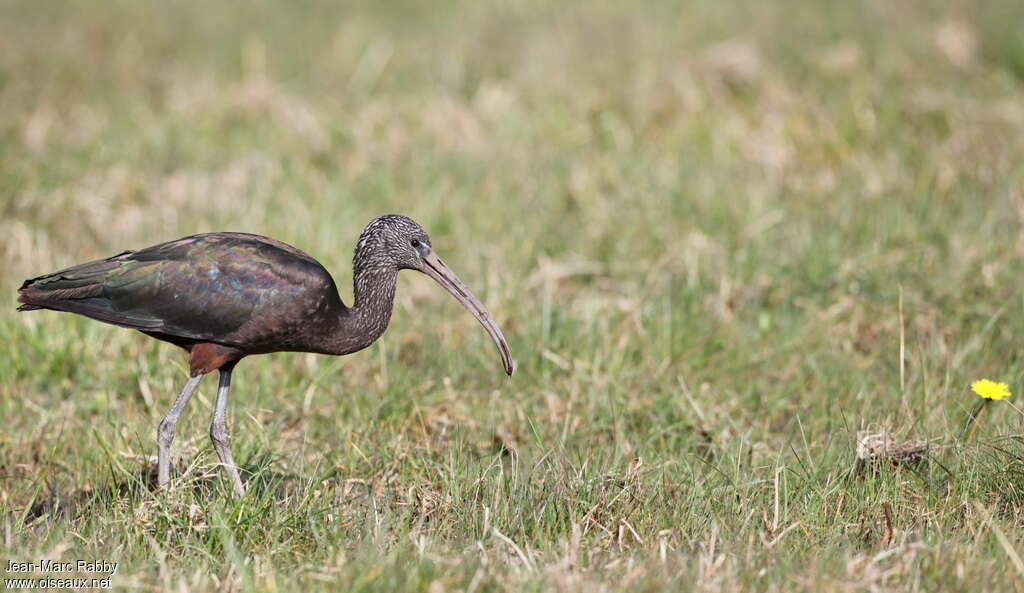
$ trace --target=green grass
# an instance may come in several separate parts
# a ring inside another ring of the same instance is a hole
[[[1024,139],[1024,9],[1019,2],[688,2],[611,3],[467,2],[140,3],[120,1],[71,3],[7,2],[0,10],[0,416],[0,563],[51,558],[118,561],[113,588],[151,590],[558,591],[1024,591],[1024,454],[1020,415],[1002,402],[989,407],[970,443],[961,434],[975,401],[969,382],[987,376],[1023,391]],[[206,437],[216,381],[208,377],[185,413],[174,449],[180,473],[172,492],[152,492],[147,485],[157,423],[187,375],[180,351],[128,331],[57,313],[14,314],[16,288],[26,276],[190,233],[233,229],[275,236],[315,254],[335,275],[349,302],[351,247],[366,222],[387,211],[409,214],[431,231],[435,247],[496,314],[520,366],[510,380],[475,321],[428,279],[404,272],[390,330],[372,349],[342,359],[281,353],[245,360],[235,375],[230,427],[236,459],[256,475],[244,500],[234,501]],[[868,428],[934,444],[923,464],[856,468],[857,433]]]

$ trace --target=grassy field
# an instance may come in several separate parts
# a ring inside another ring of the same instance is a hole
[[[1005,402],[992,402],[964,432],[978,399],[968,385],[985,376],[1022,390],[1024,329],[1024,5],[1017,1],[819,1],[646,3],[444,2],[34,2],[18,0],[0,6],[0,564],[44,559],[117,561],[112,588],[157,591],[855,591],[1024,591],[1024,448],[1021,414]],[[510,380],[476,322],[426,277],[404,272],[390,330],[376,346],[346,358],[280,353],[245,360],[235,375],[230,425],[236,458],[254,475],[246,498],[234,501],[207,438],[216,379],[207,377],[178,427],[176,487],[165,494],[150,489],[157,423],[187,376],[181,351],[132,332],[64,314],[14,312],[16,289],[25,277],[190,233],[232,229],[270,235],[314,253],[335,275],[349,303],[354,239],[372,216],[407,213],[431,231],[436,249],[495,312],[520,366]],[[931,444],[919,463],[857,464],[858,433],[871,430]]]

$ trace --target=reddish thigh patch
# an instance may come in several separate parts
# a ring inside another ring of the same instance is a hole
[[[212,372],[226,365],[236,362],[245,355],[235,348],[214,343],[196,343],[189,348],[189,362],[191,375],[195,376]]]

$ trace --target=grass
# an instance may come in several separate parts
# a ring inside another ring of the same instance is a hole
[[[988,376],[1021,391],[1024,297],[1018,275],[1024,260],[1024,42],[1020,2],[907,2],[643,3],[438,2],[166,3],[156,6],[118,0],[101,3],[7,2],[0,10],[0,262],[0,563],[48,558],[116,560],[115,589],[161,590],[542,591],[1024,591],[1024,453],[1020,415],[998,401],[987,409],[969,443],[961,435],[975,402],[969,382]],[[427,279],[404,273],[390,331],[371,349],[342,359],[282,353],[245,360],[235,375],[230,427],[236,458],[255,475],[244,500],[233,500],[206,438],[216,381],[203,382],[178,428],[176,488],[165,495],[148,489],[156,425],[187,375],[180,352],[131,332],[56,313],[14,314],[15,289],[26,276],[190,233],[235,229],[274,236],[315,254],[335,275],[350,303],[350,249],[373,215],[407,213],[430,229],[436,248],[496,313],[520,366],[510,381],[476,323]],[[868,428],[933,443],[924,463],[857,468],[857,433]]]

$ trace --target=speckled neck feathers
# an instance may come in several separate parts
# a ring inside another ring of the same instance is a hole
[[[393,250],[389,242],[391,231],[395,224],[400,224],[405,217],[393,217],[387,216],[376,219],[361,234],[356,246],[353,261],[354,305],[342,314],[330,340],[332,354],[346,354],[366,348],[379,338],[387,329],[393,309],[398,273],[402,266],[392,255]]]

